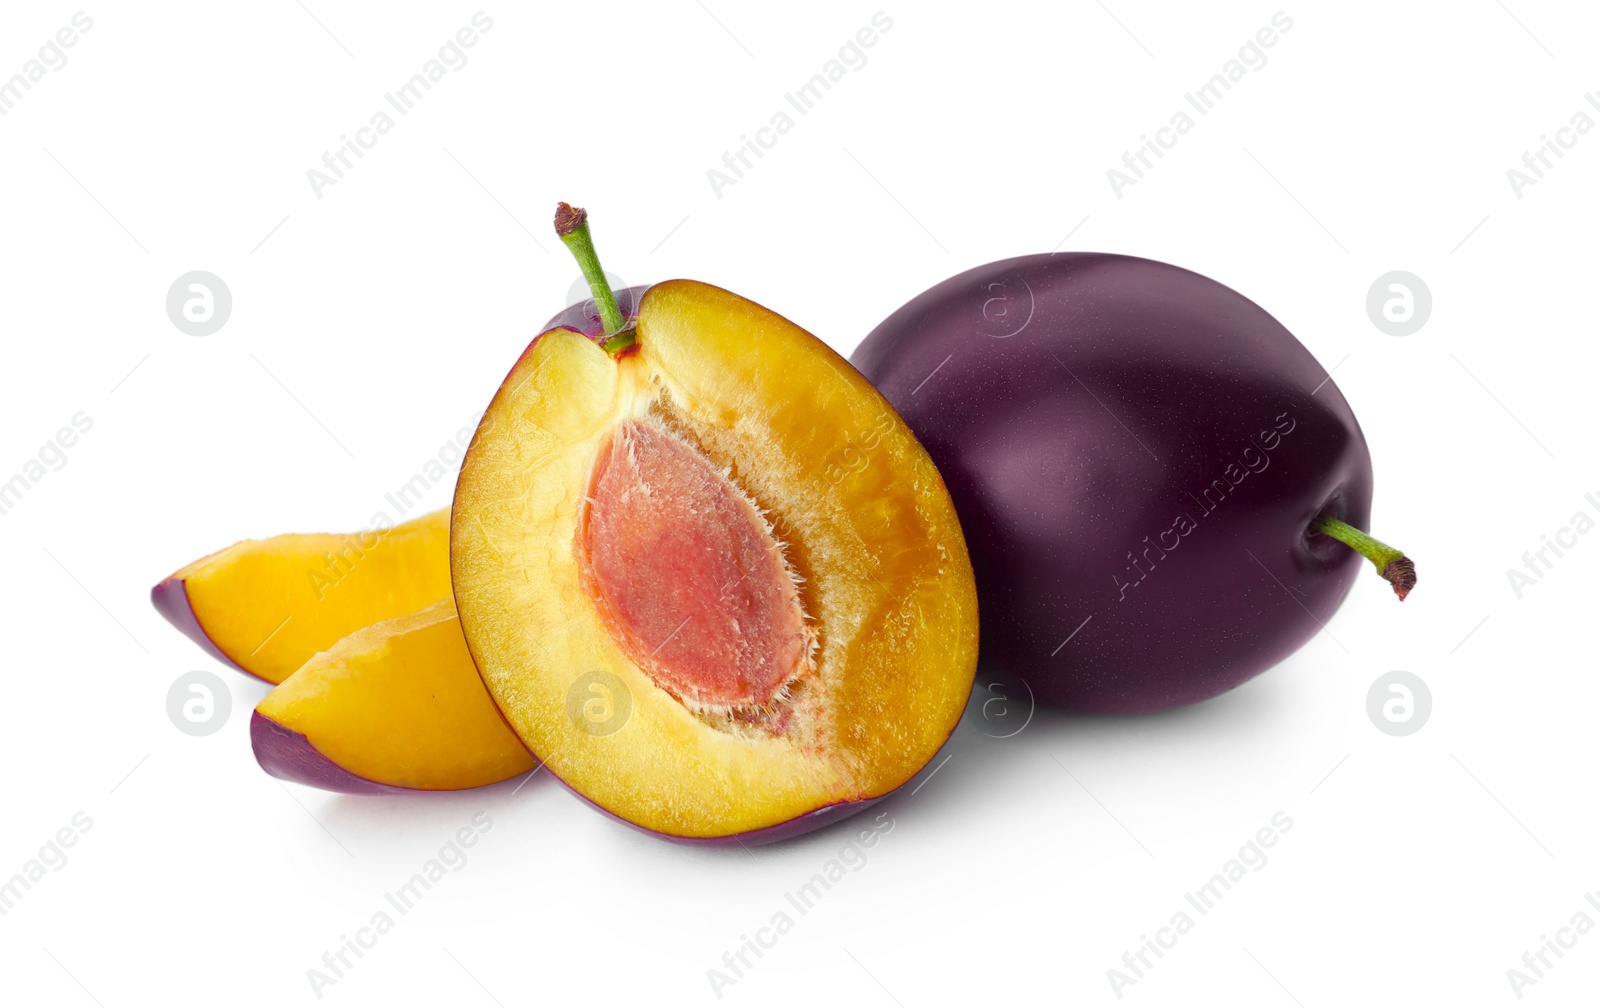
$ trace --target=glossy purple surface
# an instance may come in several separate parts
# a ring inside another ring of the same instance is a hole
[[[274,777],[336,792],[373,795],[407,793],[409,789],[384,784],[356,775],[332,762],[312,745],[306,736],[283,726],[258,712],[253,712],[250,725],[252,749],[261,767]]]
[[[255,676],[223,653],[202,627],[194,613],[188,597],[186,583],[183,579],[173,578],[160,583],[151,590],[151,602],[155,609],[173,626],[200,646],[219,661],[246,674]]]
[[[550,319],[540,331],[545,332],[557,327],[563,326],[575,329],[594,339],[605,334],[593,298],[570,306]],[[640,285],[614,292],[619,308],[625,317],[630,320],[636,318],[640,300],[651,285]]]
[[[1325,370],[1289,332],[1258,305],[1213,280],[1168,264],[1109,254],[1071,253],[1020,257],[969,270],[922,293],[876,327],[851,359],[894,405],[929,451],[952,493],[975,568],[980,599],[981,663],[1026,681],[1041,701],[1080,710],[1124,714],[1152,712],[1204,700],[1237,686],[1295,652],[1332,616],[1364,561],[1326,536],[1307,537],[1308,523],[1325,513],[1367,529],[1372,491],[1371,458],[1354,415]]]

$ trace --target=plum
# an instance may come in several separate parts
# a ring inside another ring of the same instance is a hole
[[[272,776],[334,791],[361,794],[403,793],[408,790],[460,790],[494,783],[528,772],[538,765],[505,723],[479,677],[465,643],[451,598],[446,597],[419,611],[359,630],[312,657],[258,704],[251,720],[251,744],[259,764]]]
[[[1322,365],[1267,311],[1218,282],[1172,265],[1112,253],[1021,256],[969,270],[932,287],[889,316],[860,345],[851,359],[893,404],[930,453],[947,482],[966,536],[978,584],[983,664],[1023,680],[1041,702],[1087,711],[1124,714],[1153,712],[1203,700],[1237,686],[1290,655],[1324,626],[1353,582],[1361,554],[1370,558],[1403,599],[1416,580],[1409,559],[1365,535],[1373,489],[1372,461],[1356,417]]]
[[[345,534],[291,534],[241,542],[185,566],[152,589],[154,605],[172,624],[220,660],[277,686],[257,707],[251,722],[252,744],[260,766],[273,776],[335,791],[364,794],[463,789],[493,783],[532,769],[536,762],[507,727],[481,681],[466,646],[449,593],[448,509],[392,527]],[[404,612],[431,593],[433,602]]]
[[[359,629],[417,611],[449,594],[448,537],[449,512],[446,508],[397,525],[344,534],[285,534],[262,540],[245,540],[186,565],[156,585],[151,592],[153,606],[174,626],[217,659],[272,684],[281,683],[312,657]]]
[[[566,786],[617,819],[672,840],[694,843],[759,843],[796,835],[860,811],[911,780],[947,741],[970,696],[977,659],[977,596],[956,512],[932,461],[881,394],[824,343],[775,313],[718,287],[674,279],[647,288],[634,311],[617,304],[594,255],[584,211],[561,204],[555,224],[595,292],[594,312],[565,313],[524,352],[494,395],[463,462],[451,519],[450,564],[461,629],[483,682],[517,736]]]

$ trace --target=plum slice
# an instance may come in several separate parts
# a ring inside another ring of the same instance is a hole
[[[284,534],[261,540],[245,540],[182,567],[152,589],[152,604],[171,624],[218,659],[270,683],[279,684],[314,655],[361,628],[418,611],[450,593],[448,554],[448,510],[441,510],[398,525],[347,534]]]
[[[675,840],[760,842],[805,831],[875,801],[911,779],[946,742],[971,693],[977,648],[976,589],[954,508],[933,463],[893,409],[854,369],[813,336],[764,307],[710,285],[678,279],[648,288],[631,319],[615,308],[597,266],[596,299],[608,319],[593,333],[559,325],[537,336],[496,392],[463,463],[452,515],[451,568],[462,631],[483,680],[517,735],[568,787],[617,818]],[[573,211],[563,240],[587,240],[587,225]]]
[[[289,534],[242,542],[185,566],[153,590],[155,605],[172,623],[220,659],[277,685],[258,705],[250,724],[257,762],[271,775],[330,790],[363,794],[471,788],[503,780],[532,769],[536,762],[506,725],[479,678],[464,642],[448,588],[448,515],[446,509],[388,529],[346,534]]]
[[[406,790],[457,790],[494,783],[531,770],[537,763],[507,726],[482,685],[463,640],[452,601],[447,597],[417,612],[357,631],[310,660],[259,702],[251,721],[252,748],[261,767],[276,777],[335,791],[364,794],[396,793]]]

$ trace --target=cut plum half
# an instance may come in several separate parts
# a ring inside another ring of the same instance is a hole
[[[814,336],[755,303],[706,284],[677,279],[648,289],[626,334],[592,335],[562,326],[541,334],[517,362],[492,402],[463,463],[452,515],[450,565],[462,630],[484,682],[518,736],[569,787],[616,818],[674,839],[763,841],[794,835],[864,807],[908,781],[935,755],[956,725],[972,688],[977,648],[977,612],[972,570],[950,498],[928,455],[889,405],[852,367]]]

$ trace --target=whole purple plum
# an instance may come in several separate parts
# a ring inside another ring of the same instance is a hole
[[[1023,256],[972,269],[936,285],[897,310],[868,336],[851,358],[901,414],[933,457],[952,494],[974,564],[980,603],[980,661],[1026,682],[1039,701],[1086,711],[1125,714],[1153,712],[1203,700],[1242,684],[1297,650],[1332,617],[1366,555],[1404,598],[1416,579],[1409,559],[1365,535],[1373,490],[1372,461],[1355,416],[1322,365],[1268,312],[1223,284],[1172,265],[1109,253]]]

